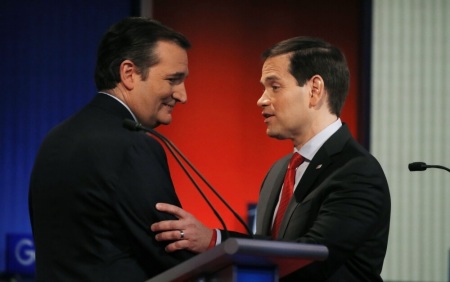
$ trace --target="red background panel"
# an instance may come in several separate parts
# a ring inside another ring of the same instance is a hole
[[[175,144],[241,216],[246,220],[247,204],[257,201],[260,186],[266,173],[275,160],[292,151],[291,142],[271,139],[265,133],[266,127],[256,102],[262,93],[262,87],[259,82],[262,64],[260,54],[266,49],[279,41],[296,36],[305,35],[323,38],[341,48],[347,57],[351,75],[350,91],[341,117],[349,126],[354,136],[358,136],[358,126],[357,113],[361,48],[361,2],[356,0],[276,1],[261,0],[257,1],[227,0],[210,1],[192,0],[155,0],[153,10],[154,18],[186,35],[194,46],[188,51],[190,75],[186,81],[188,103],[184,105],[179,104],[175,107],[172,125],[157,128]],[[219,222],[171,156],[167,155],[176,190],[185,209],[196,216],[210,227],[221,227]],[[244,231],[237,221],[210,193],[206,192],[223,217],[229,229]],[[206,191],[206,185],[201,186]]]

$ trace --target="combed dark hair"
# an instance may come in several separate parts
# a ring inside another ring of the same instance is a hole
[[[323,78],[326,90],[329,95],[329,101],[330,112],[339,116],[348,93],[349,83],[349,71],[345,57],[339,49],[329,43],[317,38],[309,37],[296,37],[282,41],[274,46],[262,53],[262,58],[265,60],[271,57],[291,53],[289,71],[295,78],[299,86],[303,86],[309,79],[315,75],[319,75]]]
[[[120,81],[120,64],[127,59],[133,62],[137,68],[137,72],[141,75],[143,80],[147,80],[149,68],[159,62],[159,57],[155,54],[154,49],[158,41],[167,41],[175,43],[185,50],[189,49],[191,45],[187,38],[181,34],[155,20],[141,17],[128,17],[114,25],[105,33],[99,45],[97,56],[97,62],[95,72],[95,81],[97,90],[113,89]]]

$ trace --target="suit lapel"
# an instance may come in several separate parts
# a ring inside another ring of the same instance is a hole
[[[325,170],[331,162],[330,156],[328,154],[325,150],[319,150],[311,161],[306,170],[295,190],[294,195],[297,202],[301,202],[313,189],[313,185],[319,176],[321,172]]]
[[[257,206],[257,214],[256,218],[257,234],[265,235],[269,235],[271,231],[272,222],[273,214],[275,207],[279,198],[279,195],[286,171],[287,171],[287,166],[292,154],[290,154],[275,163],[268,173],[264,181],[261,189]]]
[[[299,202],[303,201],[306,196],[318,185],[317,180],[323,172],[327,171],[328,166],[333,162],[333,156],[337,154],[342,151],[346,143],[351,137],[351,135],[346,124],[342,124],[344,125],[330,137],[322,146],[318,151],[311,161],[309,165],[301,179],[298,185],[298,189],[295,190],[295,197],[298,203]]]

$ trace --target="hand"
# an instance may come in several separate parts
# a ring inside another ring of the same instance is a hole
[[[154,232],[159,232],[155,237],[157,241],[174,241],[166,246],[166,252],[172,252],[183,249],[198,253],[203,252],[207,250],[213,234],[216,231],[209,228],[204,225],[191,214],[180,208],[174,205],[163,203],[157,203],[156,206],[157,210],[171,214],[178,218],[178,220],[167,220],[158,222],[151,225],[151,230]]]

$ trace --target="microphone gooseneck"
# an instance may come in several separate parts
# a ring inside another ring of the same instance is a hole
[[[244,221],[223,198],[217,191],[206,179],[193,165],[172,142],[163,135],[156,131],[152,129],[145,127],[141,124],[133,120],[125,119],[123,122],[123,126],[128,129],[134,131],[144,131],[151,134],[155,136],[162,141],[178,163],[195,187],[205,201],[211,209],[222,225],[227,236],[229,233],[225,223],[222,218],[218,213],[206,196],[191,174],[184,165],[180,159],[179,156],[183,159],[194,172],[231,212],[238,220],[243,226],[246,230],[249,235],[252,236],[252,233],[247,225]]]
[[[449,172],[450,172],[450,169],[446,167],[439,165],[427,165],[426,163],[422,162],[413,162],[408,165],[409,170],[412,171],[423,171],[427,169],[428,168],[437,168],[445,170]]]

